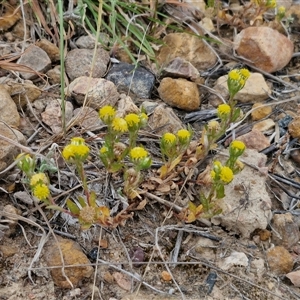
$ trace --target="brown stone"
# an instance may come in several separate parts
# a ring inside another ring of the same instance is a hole
[[[165,65],[177,57],[180,57],[185,60],[189,62],[197,69],[202,71],[206,70],[214,65],[217,59],[215,55],[211,50],[199,37],[185,33],[170,33],[163,38],[164,44],[161,48],[157,57],[156,56],[157,62],[161,65]]]
[[[248,149],[255,149],[258,151],[260,151],[270,146],[270,142],[269,141],[264,135],[264,134],[257,130],[252,130],[252,131],[248,133],[238,137],[237,139],[245,143],[245,144]]]
[[[51,67],[51,61],[46,52],[42,49],[34,45],[30,45],[32,46],[28,47],[21,57],[18,61],[19,64],[27,66],[33,70],[40,73],[44,73],[48,71]],[[24,72],[20,72],[21,76],[25,79],[29,79],[30,80],[38,77],[39,76],[35,73]]]
[[[170,273],[166,271],[162,271],[161,274],[162,279],[165,281],[171,281],[172,279],[172,277]]]
[[[264,118],[269,115],[272,111],[272,107],[270,106],[263,106],[263,103],[260,102],[256,102],[252,107],[252,109],[255,109],[251,114],[253,120],[260,120]]]
[[[158,89],[159,94],[162,100],[171,106],[188,111],[192,111],[198,109],[200,105],[200,97],[198,88],[196,84],[185,79],[179,78],[180,79],[175,79],[167,77],[162,80]]]
[[[291,272],[286,275],[286,277],[290,279],[294,286],[299,287],[300,287],[300,270],[292,272]]]
[[[280,245],[288,249],[289,249],[296,244],[297,244],[300,238],[300,234],[299,229],[297,224],[294,220],[292,214],[288,213],[284,214],[275,214],[272,221],[272,227],[273,231],[272,238],[272,242],[276,245]]]
[[[274,123],[273,119],[268,118],[268,119],[261,121],[253,125],[253,130],[257,130],[261,132],[264,132],[269,130],[273,128],[274,126],[275,128],[275,121]]]
[[[290,134],[293,138],[300,138],[300,116],[296,116],[289,124],[288,126],[288,130]]]
[[[267,254],[267,258],[269,266],[271,271],[277,275],[282,275],[288,273],[292,270],[294,264],[293,259],[291,255],[284,247],[280,246],[276,246],[268,251]]]
[[[60,55],[59,48],[55,45],[46,39],[42,39],[34,44],[44,50],[47,54],[53,63],[60,60]]]
[[[234,40],[234,47],[238,54],[246,59],[251,61],[254,66],[270,73],[280,70],[288,64],[293,55],[294,45],[286,36],[271,28],[267,27],[248,27],[237,34]]]
[[[148,124],[152,131],[154,130],[155,133],[161,135],[166,132],[176,133],[176,132],[184,127],[183,123],[181,121],[175,113],[172,108],[168,107],[165,106],[167,105],[162,104],[157,106],[154,110],[153,114],[149,117]]]
[[[64,265],[72,265],[89,264],[90,262],[86,256],[82,251],[79,245],[72,240],[64,239],[60,237],[57,237],[64,261]],[[73,267],[66,267],[64,271],[66,275],[72,283],[74,287],[78,286],[81,280],[85,278],[89,278],[93,273],[93,268],[90,266],[75,266]],[[63,266],[62,260],[58,246],[54,238],[48,242],[47,248],[46,246],[45,251],[45,259],[49,267],[58,266]],[[70,284],[63,275],[61,268],[52,268],[51,271],[51,275],[53,280],[56,285],[62,288],[71,288]]]

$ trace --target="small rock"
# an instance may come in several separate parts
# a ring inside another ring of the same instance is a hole
[[[41,39],[41,40],[35,43],[35,45],[39,47],[45,51],[52,62],[55,62],[60,60],[60,53],[59,48],[48,40],[46,39]]]
[[[291,159],[293,160],[298,167],[300,167],[300,150],[298,149],[296,149],[292,151],[291,150],[290,155]]]
[[[268,96],[271,92],[271,90],[267,84],[263,76],[259,73],[251,73],[242,90],[241,90],[235,95],[234,99],[242,103],[249,103],[258,102],[266,100],[270,96]],[[214,88],[224,99],[228,99],[229,97],[227,82],[228,75],[219,77],[216,82]]]
[[[23,65],[30,67],[32,69],[37,72],[41,73],[45,73],[50,69],[51,65],[51,61],[49,57],[45,51],[39,47],[34,45],[30,45],[22,55],[18,61],[17,63]],[[20,74],[24,79],[28,79],[29,80],[34,79],[38,77],[38,75],[34,73],[22,72],[20,72]]]
[[[256,258],[251,261],[251,272],[258,276],[260,279],[263,276],[266,271],[265,264],[265,263],[264,259],[260,258]]]
[[[60,238],[62,237],[57,236],[58,241],[62,254],[65,265],[69,265],[90,264],[89,260],[83,252],[78,244],[71,240]],[[70,267],[63,269],[66,275],[72,283],[74,287],[77,287],[84,278],[88,278],[92,275],[94,270],[91,266],[85,266],[81,267],[75,266],[77,267]],[[62,266],[62,260],[58,246],[55,240],[51,239],[47,244],[44,254],[46,262],[49,267]],[[58,287],[63,288],[71,288],[69,283],[63,275],[61,268],[54,268],[50,270],[52,278],[54,282]]]
[[[126,96],[125,94],[121,94],[120,96],[120,100],[118,102],[117,112],[117,116],[120,117],[124,118],[127,114],[132,113],[140,113],[140,109],[135,105],[130,96]]]
[[[85,76],[89,77],[92,65],[93,56],[94,50],[86,49],[74,49],[67,53],[65,61],[66,72],[71,81],[78,77]],[[102,48],[98,48],[96,51],[96,58],[92,76],[94,78],[100,78],[105,75],[110,58],[108,52]]]
[[[219,203],[222,213],[213,217],[211,221],[216,225],[220,225],[220,224],[229,230],[240,235],[245,238],[249,238],[256,229],[266,229],[272,217],[271,208],[271,200],[266,188],[266,181],[267,177],[260,172],[246,165],[247,164],[260,166],[260,168],[265,167],[266,161],[266,156],[252,149],[246,149],[241,158],[246,163],[244,168],[233,180],[230,184],[225,186],[225,197],[219,200]],[[215,157],[221,161],[224,160],[224,157]]]
[[[273,231],[272,238],[272,242],[276,245],[280,245],[286,248],[287,249],[289,249],[296,244],[297,244],[300,238],[300,234],[299,230],[298,225],[294,222],[292,214],[288,213],[284,214],[275,214],[272,221],[272,227]]]
[[[294,286],[299,287],[300,287],[300,270],[292,272],[291,272],[287,274],[286,273],[286,277],[290,279]]]
[[[189,62],[177,56],[174,60],[170,61],[168,65],[162,69],[162,76],[165,77],[185,78],[194,81],[198,78],[199,78],[199,71]]]
[[[74,110],[74,117],[76,117],[76,124],[87,130],[92,131],[98,128],[103,125],[102,121],[100,120],[98,112],[92,108],[87,106],[85,107],[81,107]]]
[[[282,275],[288,273],[292,270],[293,266],[293,259],[291,255],[284,247],[280,246],[277,246],[267,251],[267,258],[269,266],[271,271],[277,275]]]
[[[161,104],[156,107],[153,113],[149,118],[148,123],[149,128],[150,127],[151,131],[155,131],[153,132],[160,135],[167,132],[175,133],[179,130],[185,127],[184,126],[184,125],[174,112],[173,109],[163,104]]]
[[[6,142],[2,139],[0,139],[0,171],[4,170],[7,167],[12,163],[19,153],[19,148],[14,145],[11,144]],[[1,135],[19,143],[24,144],[26,143],[26,140],[22,133],[18,131],[7,126],[1,125],[0,128],[0,135]]]
[[[237,139],[245,143],[245,144],[248,149],[255,149],[258,151],[260,151],[270,146],[270,142],[269,141],[264,135],[264,134],[259,131],[254,129],[255,130],[250,131],[250,132],[238,137]]]
[[[271,236],[271,232],[269,230],[265,229],[260,229],[258,233],[261,241],[265,241],[269,240]]]
[[[280,70],[288,64],[292,57],[294,48],[293,44],[286,36],[271,28],[266,26],[261,27],[248,27],[235,36],[234,43],[234,48],[237,52],[237,54],[252,62],[254,66],[270,73]],[[285,52],[281,50],[285,48]]]
[[[78,48],[85,49],[94,49],[96,40],[95,41],[95,37],[90,35],[80,36],[75,42],[75,43]],[[109,42],[109,37],[108,35],[104,33],[100,33],[99,39],[102,43],[102,45],[107,45]],[[99,46],[101,46],[101,43],[98,43]]]
[[[200,97],[198,88],[196,84],[185,79],[179,78],[180,79],[175,79],[167,77],[168,78],[163,78],[158,88],[159,95],[162,100],[171,106],[188,111],[192,111],[198,109],[200,105]]]
[[[13,240],[7,239],[6,238],[5,242],[0,245],[1,258],[5,259],[14,255],[20,251],[19,247],[16,245],[15,245]]]
[[[253,130],[258,130],[256,131],[264,132],[269,130],[273,128],[274,126],[275,128],[275,122],[271,119],[270,118],[265,120],[264,120],[253,125]]]
[[[86,93],[87,93],[87,103],[86,101],[87,106],[91,107],[97,110],[105,105],[115,106],[115,105],[119,98],[119,94],[116,87],[112,82],[102,78],[91,78],[83,76],[77,78],[69,84],[68,90],[75,99],[79,105],[83,105]]]
[[[17,112],[17,107],[15,103],[11,97],[8,91],[5,87],[4,85],[0,84],[0,100],[1,98],[0,105],[0,115],[1,125],[0,127],[5,127],[3,123],[1,122],[5,122],[6,124],[7,125],[15,127],[18,127],[20,123],[20,117],[18,111]]]
[[[106,79],[114,82],[117,87],[121,86],[125,87],[131,91],[137,96],[141,98],[150,98],[151,94],[155,81],[155,76],[149,71],[143,67],[139,67],[135,68],[135,66],[127,63],[120,63],[118,64],[114,64],[107,74]]]
[[[112,275],[118,285],[123,289],[127,291],[129,291],[131,288],[131,283],[130,278],[126,275],[122,273],[118,272],[114,272]]]
[[[217,58],[210,48],[200,39],[196,36],[185,33],[171,33],[166,35],[163,40],[164,44],[161,48],[156,58],[158,63],[161,65],[165,65],[177,57],[181,57],[182,59],[191,63],[196,69],[200,71],[204,71],[213,66],[216,62]]]
[[[146,114],[149,115],[153,113],[155,109],[159,104],[157,101],[151,101],[147,100],[141,103],[140,108],[145,110]]]
[[[272,107],[270,105],[266,106],[263,106],[263,103],[259,102],[253,104],[252,109],[255,109],[251,114],[253,120],[260,120],[264,118],[269,115],[272,111]],[[262,106],[264,107],[261,107]]]
[[[172,279],[172,277],[170,273],[166,271],[162,271],[161,274],[161,278],[165,281],[171,281]]]
[[[22,83],[11,81],[10,81],[6,84],[8,85],[11,96],[14,101],[19,109],[24,108],[26,107],[27,103],[27,98],[31,104],[33,102],[41,95],[42,91],[30,81],[28,80],[27,80]]]
[[[300,138],[300,116],[296,116],[289,124],[288,127],[288,131],[293,138]]]
[[[199,22],[201,26],[209,32],[213,32],[215,31],[215,27],[213,22],[211,18],[207,17],[203,17],[205,18],[202,18],[200,22]]]
[[[41,113],[42,119],[42,121],[50,127],[54,134],[55,133],[60,133],[62,130],[62,111],[60,102],[60,98],[56,100],[52,100],[46,107],[45,112]],[[66,101],[65,104],[65,118],[66,124],[72,119],[73,113],[73,106],[70,101]]]
[[[11,235],[15,233],[17,228],[18,220],[16,217],[4,217],[9,220],[10,220],[9,224],[8,222],[9,230],[5,232],[5,235],[9,237]],[[21,215],[20,211],[15,207],[12,205],[9,204],[4,206],[3,211],[12,214],[17,215]]]
[[[228,270],[234,266],[242,266],[247,267],[249,263],[249,261],[245,253],[233,251],[231,254],[231,255],[220,261],[219,266],[222,269],[227,271]]]
[[[52,84],[60,84],[61,80],[61,76],[60,65],[55,66],[53,69],[51,69],[46,73],[49,78],[49,82]]]

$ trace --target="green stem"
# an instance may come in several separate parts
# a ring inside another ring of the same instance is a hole
[[[87,184],[87,179],[84,171],[83,164],[82,162],[76,162],[76,165],[77,171],[82,182],[83,188],[86,198],[87,203],[90,207],[90,195]]]

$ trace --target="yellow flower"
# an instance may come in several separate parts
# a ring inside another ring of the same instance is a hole
[[[242,68],[241,70],[240,68],[240,73],[242,77],[246,80],[250,77],[251,74],[248,69]]]
[[[188,130],[184,129],[180,129],[179,131],[178,129],[177,135],[180,140],[184,140],[184,141],[189,139],[191,136],[191,134]]]
[[[231,111],[231,107],[227,104],[220,104],[217,109],[218,114],[219,118],[221,116],[228,115]]]
[[[88,155],[90,150],[88,146],[85,143],[81,144],[72,144],[72,141],[71,144],[67,145],[63,150],[62,154],[64,158],[64,159],[68,160],[73,159],[77,159],[75,158],[82,160],[86,159]]]
[[[108,152],[108,148],[106,146],[102,146],[104,147],[101,147],[100,152],[102,154],[104,154]]]
[[[240,150],[244,151],[246,147],[244,143],[242,141],[234,140],[230,145],[231,148],[233,149]]]
[[[266,5],[266,7],[271,8],[275,8],[277,4],[277,1],[275,0],[267,0]]]
[[[137,128],[140,122],[141,121],[139,116],[136,114],[131,113],[131,114],[126,115],[125,118],[125,119],[127,123],[129,128]]]
[[[73,137],[71,140],[71,145],[81,145],[85,143],[85,140],[81,137]]]
[[[39,173],[35,174],[31,177],[30,182],[30,186],[34,187],[37,184],[48,184],[48,179],[46,175],[44,174],[46,173]]]
[[[135,147],[130,151],[129,155],[132,160],[136,160],[146,158],[148,155],[148,153],[144,148],[140,147]]]
[[[116,114],[116,112],[114,108],[112,106],[108,105],[103,107],[99,110],[99,116],[102,121],[107,124],[111,123]]]
[[[225,183],[230,183],[232,181],[233,177],[233,172],[229,167],[225,166],[223,167],[222,168],[220,174],[220,179]]]
[[[50,192],[48,186],[45,184],[39,184],[35,186],[32,191],[34,196],[39,199],[42,200],[44,200],[48,198],[50,194]]]
[[[240,79],[240,74],[239,70],[235,69],[234,69],[232,70],[228,73],[228,75],[229,79],[237,81]]]
[[[214,130],[218,130],[220,127],[220,126],[219,122],[215,120],[212,120],[208,122],[208,129],[212,131]]]
[[[239,81],[239,85],[242,87],[244,87],[245,83],[245,81],[242,77]]]
[[[280,6],[278,9],[278,14],[285,14],[286,10],[287,9],[283,6]]]
[[[126,123],[125,119],[117,117],[118,118],[114,118],[112,122],[112,127],[114,131],[122,133],[128,131],[127,121]]]
[[[175,143],[176,139],[176,136],[174,134],[170,133],[165,133],[162,138],[163,141],[168,144],[172,144]]]

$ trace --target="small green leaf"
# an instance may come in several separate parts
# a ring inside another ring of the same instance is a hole
[[[97,197],[95,192],[93,191],[91,191],[90,194],[90,199],[89,197],[90,202],[90,206],[95,207],[97,207],[96,200]]]
[[[63,212],[65,211],[62,207],[55,205],[50,205],[45,208],[50,209],[51,209]]]
[[[86,202],[84,198],[80,196],[78,196],[78,200],[82,208],[87,206]]]
[[[71,213],[76,214],[74,215],[78,215],[80,213],[80,209],[78,207],[72,200],[68,199],[67,200],[66,204]]]

